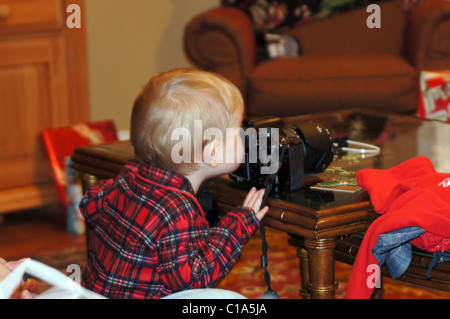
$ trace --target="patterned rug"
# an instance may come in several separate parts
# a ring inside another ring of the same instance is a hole
[[[267,228],[266,235],[269,246],[268,254],[272,288],[277,291],[282,299],[299,299],[300,280],[299,265],[295,248],[287,244],[288,235],[282,232]],[[260,297],[267,289],[264,279],[263,270],[260,266],[261,244],[261,238],[258,231],[244,248],[241,258],[224,280],[217,287],[238,292],[251,299]],[[450,299],[450,293],[421,288],[396,281],[389,278],[384,278],[384,299]],[[72,264],[77,264],[82,270],[86,263],[86,246],[79,246],[32,256],[33,259],[40,261],[57,269],[70,276],[67,267]],[[336,299],[344,298],[348,279],[351,272],[351,266],[336,261],[336,279],[339,283],[336,293]]]
[[[297,299],[302,297],[299,295],[300,283],[299,259],[296,255],[296,248],[291,246],[287,243],[289,237],[286,233],[266,228],[266,236],[269,247],[268,253],[269,263],[269,270],[271,277],[271,285],[273,290],[277,291],[281,299]],[[263,270],[260,266],[261,244],[261,237],[258,232],[247,244],[244,248],[243,253],[241,258],[226,278],[220,283],[219,287],[236,291],[249,298],[257,298],[263,294],[267,289],[263,275]],[[384,293],[382,298],[386,299],[450,299],[450,293],[427,289],[407,284],[384,277],[383,282]],[[339,283],[335,295],[337,299],[343,299],[351,272],[352,266],[337,261],[335,264],[335,279]]]

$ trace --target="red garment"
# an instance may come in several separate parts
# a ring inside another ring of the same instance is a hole
[[[104,181],[89,190],[80,203],[81,212],[94,229],[89,245],[89,260],[83,275],[82,286],[110,298],[159,298],[186,289],[214,287],[228,273],[239,258],[244,245],[257,230],[260,224],[253,210],[240,206],[220,219],[217,226],[210,228],[202,210],[194,195],[194,191],[188,179],[181,175],[170,171],[157,168],[134,159],[130,159],[116,179]]]
[[[367,230],[358,252],[349,281],[346,293],[346,298],[370,298],[373,291],[373,286],[371,282],[373,275],[373,265],[379,265],[372,252],[373,247],[377,244],[379,235],[408,227],[420,227],[427,232],[410,242],[418,248],[431,252],[450,250],[450,173],[437,173],[429,159],[425,157],[416,157],[387,170],[373,169],[364,169],[357,173],[358,185],[369,193],[374,210],[383,215],[376,219]]]

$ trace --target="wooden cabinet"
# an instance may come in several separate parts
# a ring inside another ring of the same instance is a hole
[[[0,0],[0,213],[35,207],[58,201],[52,182],[51,170],[43,148],[40,134],[43,129],[66,126],[75,123],[85,122],[89,120],[88,78],[87,66],[85,24],[80,29],[69,29],[66,24],[66,7],[73,1],[51,0]],[[76,1],[81,7],[83,13],[83,1]]]

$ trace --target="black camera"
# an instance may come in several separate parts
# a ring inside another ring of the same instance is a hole
[[[264,117],[243,121],[243,139],[245,155],[244,161],[237,170],[229,175],[232,179],[249,184],[258,188],[264,188],[268,176],[273,174],[275,178],[272,188],[274,192],[285,190],[295,190],[304,186],[304,175],[322,172],[329,166],[333,159],[334,150],[332,138],[330,132],[319,124],[314,122],[298,122],[294,127],[284,127],[282,119],[275,117]]]

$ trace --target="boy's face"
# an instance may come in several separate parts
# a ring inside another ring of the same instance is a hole
[[[227,127],[226,138],[221,140],[222,141],[215,140],[219,146],[213,153],[209,148],[208,152],[217,155],[211,160],[207,160],[210,166],[214,167],[214,175],[217,176],[230,173],[236,170],[242,162],[244,157],[244,146],[240,132],[242,127],[242,114],[235,113],[232,117],[232,121],[230,127]]]

